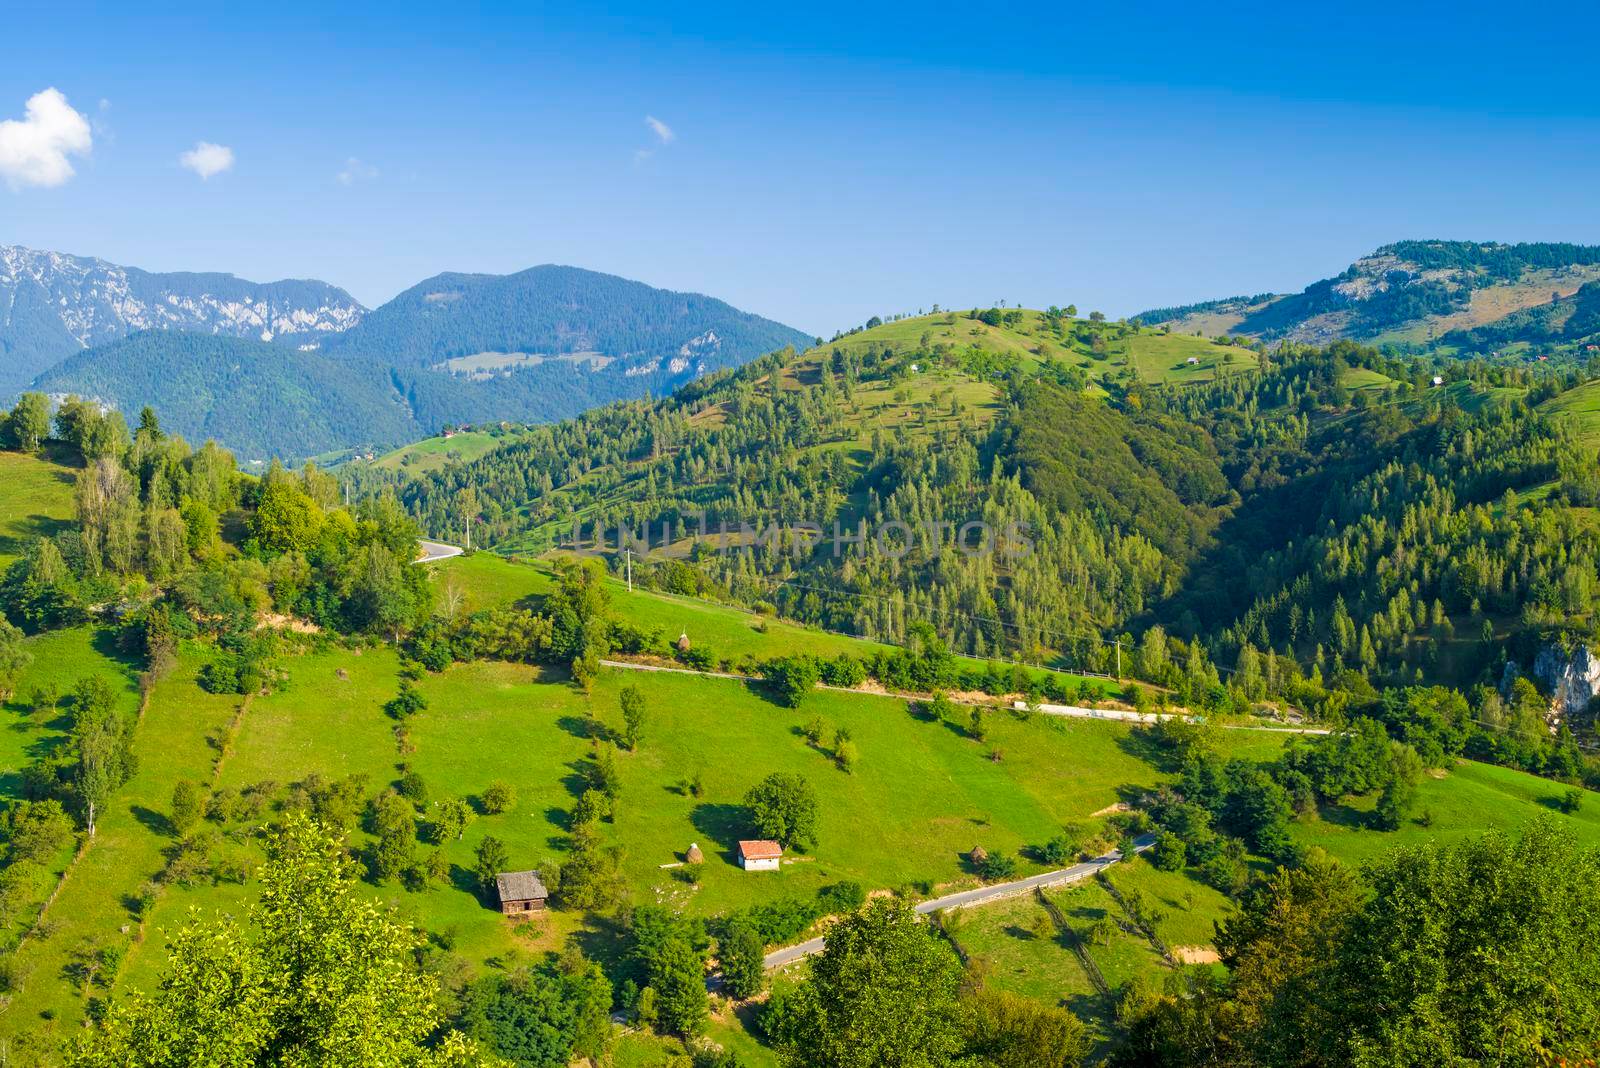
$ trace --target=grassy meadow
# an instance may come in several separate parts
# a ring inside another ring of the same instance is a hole
[[[0,494],[0,573],[21,553],[29,538],[51,536],[69,527],[73,519],[72,491],[77,472],[75,468],[60,462],[59,452],[51,449],[41,457],[0,450],[0,485],[5,489]]]
[[[655,629],[671,641],[686,633],[694,645],[710,652],[720,665],[736,669],[742,661],[761,660],[802,653],[828,657],[844,654],[864,657],[891,647],[879,643],[825,631],[736,607],[639,588],[630,593],[623,579],[613,577],[605,579],[615,617],[648,630]],[[553,587],[553,572],[550,560],[505,557],[479,551],[431,564],[437,594],[460,599],[460,611],[467,612],[513,604],[533,604]],[[1097,677],[1092,680],[1106,699],[1119,699],[1125,694],[1120,681]],[[982,668],[986,662],[967,657],[956,658],[969,668]],[[1058,668],[1055,673],[1067,679],[1088,679]]]
[[[398,472],[411,477],[418,477],[441,469],[453,463],[467,463],[512,440],[510,436],[484,431],[462,431],[447,437],[440,435],[422,439],[391,451],[372,461],[373,466]]]
[[[52,1033],[83,1017],[92,998],[149,984],[163,962],[163,933],[181,925],[193,909],[237,908],[250,891],[229,872],[252,870],[261,856],[246,824],[216,828],[210,872],[157,886],[156,878],[178,854],[168,815],[173,784],[180,779],[240,791],[266,784],[268,793],[309,776],[367,775],[364,797],[387,789],[405,765],[420,773],[432,797],[477,797],[496,779],[513,785],[517,801],[507,813],[481,816],[443,850],[452,867],[449,883],[413,893],[393,884],[369,889],[462,956],[472,971],[555,947],[588,921],[560,910],[515,928],[482,902],[470,876],[476,844],[491,833],[508,844],[514,866],[547,867],[564,857],[569,812],[594,745],[590,724],[606,734],[621,730],[617,693],[629,682],[645,690],[650,714],[638,752],[620,751],[621,808],[603,834],[620,849],[630,900],[669,902],[696,915],[711,916],[777,896],[807,896],[835,880],[922,894],[974,882],[960,855],[976,845],[1011,854],[1072,824],[1092,828],[1097,813],[1162,779],[1122,724],[993,713],[982,744],[953,725],[919,719],[901,699],[819,690],[799,711],[775,705],[756,688],[738,681],[607,669],[589,694],[527,666],[484,662],[456,665],[419,683],[429,707],[407,722],[403,744],[382,707],[398,686],[398,660],[390,648],[314,650],[288,659],[288,686],[250,699],[205,694],[194,680],[209,651],[187,645],[176,669],[151,689],[135,739],[140,769],[103,812],[99,832],[68,874],[46,920],[17,954],[22,984],[0,1016],[0,1039]],[[776,873],[747,874],[732,862],[734,843],[747,834],[741,797],[763,775],[796,771],[813,783],[822,806],[819,844]],[[801,728],[813,716],[852,733],[862,758],[852,774],[805,740]],[[137,700],[130,671],[95,652],[87,633],[76,644],[54,635],[63,652],[52,671],[119,670],[130,710]],[[1277,737],[1230,732],[1227,743],[1252,756],[1278,744]],[[30,726],[28,712],[7,707],[10,731],[45,740],[49,725]],[[673,866],[693,841],[708,858],[690,882]],[[611,952],[603,922],[582,935],[602,957]],[[372,841],[358,829],[352,843],[359,851]],[[704,791],[695,798],[687,784],[698,776]]]

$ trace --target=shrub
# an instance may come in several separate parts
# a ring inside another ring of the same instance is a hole
[[[514,806],[516,801],[516,794],[514,788],[504,781],[496,780],[487,787],[481,796],[481,802],[485,811],[490,814],[502,814]]]
[[[782,703],[791,707],[798,707],[815,687],[821,676],[820,662],[814,657],[806,655],[796,655],[768,661],[762,667],[762,674],[773,689]]]
[[[1044,863],[1058,867],[1071,863],[1079,853],[1081,847],[1077,841],[1064,833],[1054,836],[1039,849],[1039,857]]]
[[[822,887],[817,893],[819,907],[827,914],[854,912],[866,901],[865,891],[859,883],[852,881],[843,881]]]
[[[403,720],[427,708],[426,700],[409,679],[402,679],[398,694],[384,705],[386,713],[395,719]]]
[[[985,857],[978,865],[978,872],[981,878],[988,882],[1000,882],[1012,879],[1016,876],[1017,866],[1015,859],[1007,854],[994,853]]]
[[[836,657],[821,664],[820,669],[821,681],[831,686],[854,687],[859,685],[867,679],[867,667],[859,660],[847,654],[841,654]]]
[[[397,788],[400,795],[406,798],[419,807],[426,806],[428,799],[428,789],[420,774],[413,769],[407,769],[400,779]]]
[[[204,800],[202,790],[194,783],[187,780],[181,780],[173,788],[170,819],[175,830],[180,837],[187,836],[200,819],[204,808]]]
[[[1187,862],[1187,847],[1182,839],[1169,831],[1161,831],[1157,835],[1150,857],[1151,862],[1156,868],[1166,871],[1177,871],[1183,869]]]

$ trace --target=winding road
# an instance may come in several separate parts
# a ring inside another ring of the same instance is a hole
[[[1031,892],[1035,889],[1081,881],[1109,867],[1122,859],[1121,851],[1114,849],[1108,853],[1069,867],[1009,882],[990,885],[951,894],[919,903],[915,907],[915,911],[922,914],[975,906]],[[825,938],[819,937],[796,945],[779,949],[766,955],[763,962],[767,970],[782,969],[822,950]],[[1152,846],[1155,837],[1146,835],[1135,840],[1135,852],[1143,852]]]
[[[419,539],[418,543],[421,553],[416,562],[426,564],[460,555],[464,550],[460,547],[438,542]]]

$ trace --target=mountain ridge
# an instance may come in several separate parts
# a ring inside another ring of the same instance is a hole
[[[343,289],[316,279],[288,279],[259,283],[221,272],[153,272],[97,258],[0,244],[0,394],[11,393],[74,353],[119,340],[141,330],[162,329],[269,340],[285,336],[337,333],[358,323],[367,310]]]
[[[1427,239],[1392,242],[1355,261],[1338,274],[1313,282],[1298,293],[1268,293],[1151,309],[1137,317],[1179,331],[1239,335],[1270,342],[1289,341],[1319,345],[1342,339],[1422,350],[1449,334],[1461,335],[1546,304],[1571,298],[1583,286],[1600,280],[1600,247],[1557,242],[1503,243]]]
[[[77,393],[114,405],[129,415],[147,404],[166,412],[175,431],[198,439],[215,435],[245,455],[300,458],[354,447],[384,449],[437,432],[443,425],[508,421],[536,423],[557,420],[610,401],[664,394],[705,373],[739,365],[763,353],[811,343],[811,336],[703,294],[678,292],[611,275],[560,265],[541,265],[506,276],[447,272],[423,280],[341,330],[252,338],[150,329],[72,354],[32,379],[33,387],[54,395]],[[241,412],[243,396],[259,408]]]

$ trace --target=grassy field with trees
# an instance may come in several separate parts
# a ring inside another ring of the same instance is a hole
[[[589,551],[522,560],[477,553],[420,566],[414,512],[315,468],[243,474],[230,454],[70,399],[40,426],[40,397],[0,420],[31,497],[0,501],[0,526],[23,531],[34,514],[72,520],[24,538],[1,580],[0,1042],[25,1063],[97,1066],[293,1057],[304,1063],[693,1065],[1074,1064],[1405,1063],[1408,1048],[1486,1055],[1484,1021],[1511,1020],[1518,1065],[1588,1049],[1600,1031],[1594,899],[1600,884],[1600,803],[1580,721],[1550,730],[1548,695],[1515,673],[1465,692],[1439,684],[1456,655],[1501,647],[1498,666],[1559,621],[1573,639],[1590,609],[1583,447],[1528,406],[1578,384],[1471,367],[1435,393],[1419,367],[1358,350],[1290,351],[1206,383],[1154,393],[1132,368],[1088,381],[1064,354],[1155,335],[1054,309],[1031,319],[993,308],[955,315],[947,326],[1031,335],[1039,352],[929,349],[841,348],[812,364],[775,356],[660,406],[629,405],[427,476],[438,492],[466,472],[536,484],[600,518],[640,518],[668,500],[776,510],[844,485],[830,507],[892,517],[1030,515],[1042,521],[1038,552],[1025,562],[849,560],[840,574],[881,606],[842,618],[810,588],[821,575],[773,555],[636,561],[632,593],[615,559]],[[997,884],[1147,841],[1149,852],[1094,879],[928,924],[912,905],[948,890]],[[508,918],[496,908],[498,875],[538,870],[550,907]],[[769,985],[763,954],[827,930],[823,951]],[[1040,706],[1094,704],[1179,714],[1147,724],[1045,713]],[[590,433],[628,470],[551,465]],[[742,871],[734,849],[753,837],[783,846],[779,871]],[[954,376],[1004,384],[991,408],[950,392]],[[1299,516],[1310,545],[1273,549],[1284,515]],[[1352,520],[1323,524],[1292,503],[1304,495]],[[1046,618],[1093,629],[1049,643]],[[1351,390],[1355,368],[1395,385]]]

